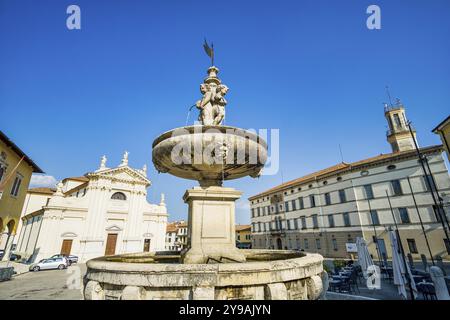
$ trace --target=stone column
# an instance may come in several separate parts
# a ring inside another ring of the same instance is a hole
[[[207,263],[209,258],[218,260],[227,259],[234,261],[241,262],[245,261],[245,255],[236,248],[235,235],[235,201],[240,198],[242,193],[232,188],[227,188],[215,186],[209,187],[197,187],[187,190],[183,198],[185,202],[189,205],[189,232],[188,249],[182,255],[184,263]]]

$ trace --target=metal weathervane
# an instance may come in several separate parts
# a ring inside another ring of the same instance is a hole
[[[211,46],[209,46],[205,38],[203,46],[206,53],[211,59],[211,66],[214,66],[214,49],[213,44],[211,41]]]

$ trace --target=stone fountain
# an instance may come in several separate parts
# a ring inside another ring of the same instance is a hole
[[[243,299],[318,299],[322,292],[323,257],[319,255],[287,250],[244,250],[235,248],[235,201],[240,198],[242,192],[222,185],[224,181],[249,176],[256,178],[260,175],[267,158],[267,143],[255,133],[246,130],[224,125],[227,88],[218,77],[219,69],[213,66],[208,69],[206,77],[200,87],[202,98],[195,104],[200,112],[197,125],[181,127],[165,132],[153,141],[153,163],[158,172],[167,173],[185,179],[197,180],[200,185],[186,191],[183,199],[189,206],[188,221],[189,230],[188,248],[181,252],[169,252],[137,253],[97,258],[87,262],[87,271],[84,282],[84,299],[208,299],[212,300]]]

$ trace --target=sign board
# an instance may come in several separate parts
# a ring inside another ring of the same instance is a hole
[[[349,253],[357,253],[357,248],[356,243],[346,243],[346,251]]]

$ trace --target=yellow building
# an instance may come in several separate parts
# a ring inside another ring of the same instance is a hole
[[[447,157],[450,161],[450,116],[449,116],[443,121],[434,129],[432,131],[440,136],[442,142],[447,154]]]
[[[251,248],[251,242],[252,244],[251,235],[251,226],[249,225],[236,225],[235,229],[236,235],[236,246],[239,248],[243,249],[247,249]]]
[[[14,238],[21,214],[32,173],[44,173],[16,144],[15,144],[0,130],[0,231],[1,235],[0,240],[0,250],[4,250],[2,259],[5,260],[9,257],[9,251]]]

